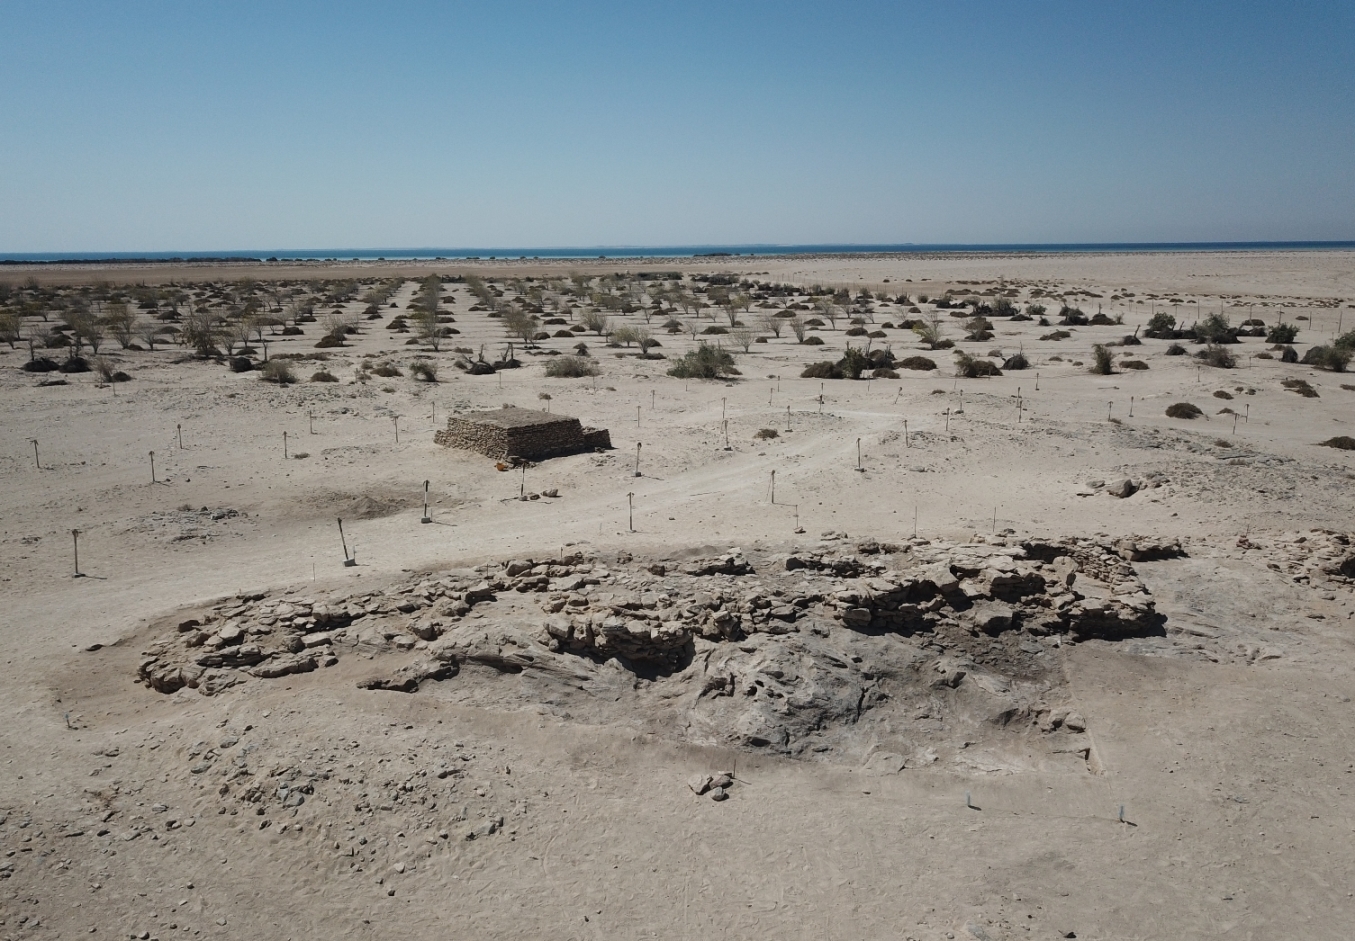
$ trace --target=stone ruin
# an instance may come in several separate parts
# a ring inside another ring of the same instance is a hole
[[[436,432],[434,439],[438,445],[474,451],[498,460],[520,458],[534,461],[593,450],[611,448],[609,432],[605,429],[585,428],[577,418],[505,405],[502,409],[463,413],[449,418],[447,428]]]

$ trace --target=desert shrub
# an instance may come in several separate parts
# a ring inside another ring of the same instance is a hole
[[[866,354],[856,348],[847,347],[843,357],[837,365],[845,377],[854,380],[859,378],[864,370],[871,368],[872,361]]]
[[[230,371],[238,373],[250,371],[254,369],[254,363],[249,359],[245,357],[232,357],[228,362]]]
[[[1286,345],[1294,343],[1299,331],[1297,325],[1280,323],[1273,326],[1266,333],[1267,342],[1279,345]]]
[[[403,375],[402,371],[394,365],[389,363],[381,363],[371,369],[372,373],[383,378],[391,378]]]
[[[1166,408],[1166,415],[1169,417],[1183,419],[1194,419],[1202,416],[1203,412],[1195,405],[1188,403],[1176,403]]]
[[[1355,391],[1355,385],[1347,384],[1341,384],[1340,388],[1347,391]]]
[[[1005,317],[1010,317],[1014,316],[1018,313],[1018,309],[1010,299],[1006,298],[1000,298],[993,305],[992,312],[994,316]]]
[[[1336,436],[1320,443],[1320,446],[1324,446],[1349,451],[1355,450],[1355,438],[1348,436]]]
[[[418,359],[412,362],[409,367],[411,375],[415,380],[426,382],[437,382],[437,368],[435,363],[429,360]]]
[[[1297,352],[1292,346],[1286,346],[1281,351],[1280,359],[1282,363],[1297,363],[1299,359]]]
[[[1333,372],[1344,372],[1351,359],[1355,354],[1355,349],[1324,345],[1310,348],[1304,355],[1301,362],[1306,365]]]
[[[1194,335],[1198,340],[1212,344],[1229,343],[1237,342],[1236,336],[1232,331],[1227,318],[1223,315],[1216,312],[1208,315],[1204,320],[1195,325],[1193,329]]]
[[[972,342],[986,342],[994,338],[994,332],[987,330],[981,330],[966,335],[965,340]]]
[[[1173,315],[1165,312],[1158,312],[1152,316],[1144,332],[1145,337],[1163,339],[1171,338],[1175,335],[1176,319]]]
[[[311,382],[331,383],[338,381],[337,377],[325,369],[314,372],[310,378]]]
[[[314,347],[323,349],[328,348],[340,347],[345,345],[342,338],[331,334],[327,334],[316,343]]]
[[[1149,369],[1148,364],[1140,360],[1121,360],[1119,364],[1121,368],[1133,370],[1145,370]]]
[[[868,331],[863,327],[853,327],[845,331],[844,335],[850,337],[860,337],[868,335]]]
[[[1165,350],[1165,355],[1172,356],[1178,356],[1183,355],[1187,352],[1184,346],[1178,343],[1173,343]]]
[[[755,439],[765,440],[778,438],[779,434],[778,430],[773,428],[763,428],[754,434]]]
[[[38,357],[28,362],[24,363],[21,369],[27,372],[46,372],[55,371],[59,368],[59,364],[55,361],[47,357]]]
[[[112,382],[114,374],[116,371],[111,361],[106,356],[96,356],[94,359],[94,368],[103,382]]]
[[[877,379],[895,379],[900,378],[899,373],[892,368],[880,367],[872,371],[872,378]]]
[[[1217,390],[1213,393],[1213,397],[1226,400],[1231,400],[1235,397],[1230,393],[1224,390]]]
[[[262,380],[279,384],[290,384],[297,381],[290,361],[278,359],[273,359],[263,364],[260,370]]]
[[[575,355],[563,355],[552,359],[545,365],[545,375],[554,378],[579,378],[599,375],[600,369],[590,357]]]
[[[690,378],[713,379],[726,375],[737,375],[734,357],[729,352],[718,347],[702,344],[694,350],[689,351],[676,361],[668,371],[669,375],[678,378]]]
[[[807,366],[800,374],[800,378],[821,379],[843,379],[843,373],[836,363],[821,361]]]
[[[303,335],[304,331],[299,327],[292,325],[281,328],[280,335],[285,336],[298,336]]]
[[[1002,365],[1002,369],[1008,371],[1017,371],[1029,368],[1029,362],[1022,352],[1018,353],[1006,359]]]
[[[901,368],[920,371],[927,371],[937,369],[936,363],[929,358],[921,356],[911,356],[895,363],[896,367]]]
[[[1205,349],[1198,351],[1195,355],[1197,359],[1212,367],[1230,369],[1236,367],[1236,360],[1232,353],[1222,346],[1211,342]]]
[[[1113,325],[1117,322],[1103,313],[1099,312],[1092,316],[1089,322],[1092,325],[1100,326]]]
[[[1072,307],[1066,305],[1061,308],[1059,314],[1061,324],[1069,326],[1080,326],[1087,325],[1089,320],[1086,314],[1078,308]]]
[[[1297,378],[1289,378],[1282,380],[1282,387],[1304,397],[1313,398],[1319,397],[1318,393],[1306,380]]]
[[[1093,364],[1090,371],[1096,374],[1109,375],[1114,373],[1114,355],[1106,345],[1097,343],[1092,346]]]
[[[1027,306],[1024,312],[1026,319],[1034,319],[1043,318],[1047,312],[1047,308],[1043,305],[1037,304],[1032,304]]]
[[[713,325],[705,328],[702,332],[703,335],[726,335],[730,332],[727,328],[717,325]]]
[[[1340,349],[1355,350],[1355,329],[1340,335],[1334,340],[1332,344],[1335,348]]]
[[[986,318],[981,316],[977,316],[970,319],[965,323],[964,327],[967,332],[972,333],[987,332],[991,333],[993,326],[991,322]]]
[[[1042,341],[1059,341],[1071,337],[1072,333],[1062,330],[1056,330],[1052,332],[1044,335],[1039,338]]]
[[[1001,375],[1001,370],[993,363],[987,360],[973,357],[963,352],[956,352],[956,376],[964,378],[983,378]]]
[[[805,345],[810,345],[819,346],[824,345],[824,340],[818,336],[808,336],[801,342]]]
[[[1142,345],[1142,342],[1137,335],[1131,334],[1132,335],[1127,335],[1121,340],[1119,345],[1128,346]]]

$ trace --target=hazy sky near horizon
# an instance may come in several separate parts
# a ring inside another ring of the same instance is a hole
[[[5,0],[0,5],[0,252],[734,244],[1355,239],[1355,4],[1344,2],[756,2],[610,3],[80,2]]]

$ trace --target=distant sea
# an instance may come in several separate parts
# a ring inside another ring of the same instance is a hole
[[[945,243],[772,245],[766,244],[632,247],[616,246],[558,248],[378,248],[134,252],[63,252],[0,253],[0,264],[163,261],[168,262],[269,261],[496,260],[632,258],[681,258],[842,254],[846,255],[964,253],[1145,253],[1150,252],[1355,250],[1355,241],[1268,241],[1264,242],[1006,243],[977,244]]]

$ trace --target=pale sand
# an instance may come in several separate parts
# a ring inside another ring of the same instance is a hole
[[[1149,305],[1108,301],[1115,288],[1246,307],[1268,322],[1307,315],[1297,348],[1355,327],[1355,254],[1313,252],[631,262],[626,270],[731,270],[800,283],[867,284],[935,295],[954,281],[1020,280],[1096,291],[1124,327],[1083,327],[1061,343],[1037,340],[1052,328],[997,320],[994,340],[962,348],[1027,352],[1034,367],[988,380],[955,380],[948,352],[927,353],[942,369],[867,383],[828,381],[819,415],[820,381],[795,378],[805,363],[841,355],[843,321],[814,349],[783,336],[739,358],[739,383],[684,382],[663,376],[667,363],[620,359],[586,336],[604,371],[597,381],[543,379],[540,359],[498,376],[466,377],[444,361],[435,387],[402,378],[350,384],[358,355],[383,349],[403,364],[413,350],[376,323],[328,362],[342,382],[278,388],[218,366],[172,362],[182,351],[115,354],[134,381],[101,389],[87,373],[65,387],[37,388],[22,350],[0,354],[3,406],[0,508],[3,665],[0,788],[0,937],[95,936],[211,937],[898,938],[1345,938],[1354,912],[1352,589],[1305,586],[1267,567],[1295,531],[1352,531],[1355,454],[1314,445],[1355,425],[1355,377],[1249,358],[1265,341],[1244,340],[1238,370],[1201,369],[1152,340],[1119,352],[1151,368],[1096,377],[1069,362],[1147,322]],[[554,554],[569,542],[602,556],[661,556],[692,547],[812,545],[825,529],[897,541],[912,534],[915,507],[920,535],[958,541],[996,529],[1046,536],[1141,534],[1188,539],[1189,559],[1138,565],[1187,656],[1139,656],[1105,641],[1060,650],[1070,697],[1087,719],[1101,768],[979,770],[949,761],[888,775],[865,769],[866,752],[800,761],[685,743],[680,729],[653,731],[663,712],[627,717],[599,702],[571,720],[494,693],[515,678],[456,678],[409,695],[355,689],[354,680],[382,660],[241,686],[212,697],[160,694],[133,683],[139,652],[184,610],[234,592],[384,585],[410,571]],[[432,408],[540,406],[545,390],[553,410],[611,429],[614,453],[555,459],[527,472],[528,489],[559,488],[559,501],[515,502],[519,479],[482,458],[433,446]],[[334,769],[302,808],[270,811],[271,827],[193,772],[192,744],[231,734],[253,744],[252,780],[299,765]],[[261,270],[38,271],[40,280],[148,280],[296,276]],[[503,331],[457,292],[457,345],[501,347]],[[723,804],[692,796],[687,775],[737,766],[740,783]],[[505,832],[465,843],[454,819],[464,805],[505,814]],[[1168,483],[1119,501],[1085,485],[1157,471]],[[454,795],[431,772],[456,741],[473,755]],[[394,511],[345,523],[361,565],[343,569],[333,520],[356,508]],[[429,266],[372,266],[304,270],[304,274],[416,275]],[[1162,414],[1178,400],[1198,404],[1207,417],[1187,423]],[[418,525],[423,480],[430,479],[436,525]],[[70,579],[70,529],[79,527],[82,579]],[[270,352],[312,351],[314,336],[270,343]],[[909,449],[898,437],[903,421],[934,436]],[[1308,378],[1318,399],[1283,390],[1284,377]],[[197,508],[234,509],[244,515],[202,523]],[[1278,658],[1238,652],[1263,634]],[[355,788],[392,810],[355,811]],[[895,353],[915,352],[910,334],[888,331]],[[427,786],[443,789],[436,811],[414,799]],[[733,451],[721,451],[721,407],[728,410]],[[310,458],[283,460],[282,431]],[[670,358],[692,341],[658,333]],[[643,478],[630,476],[635,442],[643,442]],[[562,263],[520,269],[555,274],[584,267]],[[627,532],[627,492],[635,493],[635,534]],[[777,506],[766,501],[770,471],[777,471]],[[773,442],[751,438],[762,427],[783,429]],[[1235,430],[1224,406],[1249,413]],[[808,534],[792,534],[794,504]],[[853,472],[860,437],[866,473]]]

